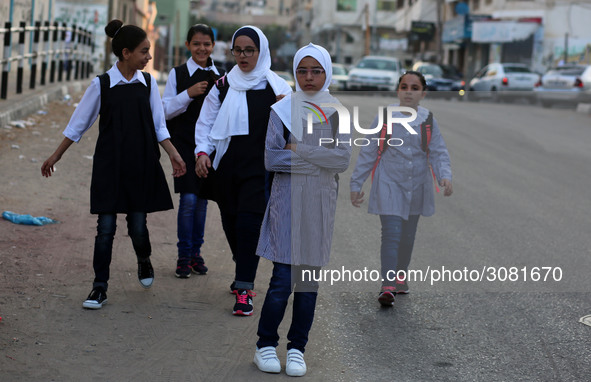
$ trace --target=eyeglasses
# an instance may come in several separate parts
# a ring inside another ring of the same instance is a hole
[[[236,57],[238,57],[243,54],[245,58],[246,57],[252,57],[257,50],[252,48],[247,48],[243,50],[234,48],[230,50],[232,55]]]
[[[306,74],[310,73],[314,76],[319,76],[326,72],[322,69],[296,69],[296,75],[303,76],[308,75]]]

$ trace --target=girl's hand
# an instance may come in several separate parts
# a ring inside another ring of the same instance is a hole
[[[197,176],[203,178],[207,178],[208,173],[208,169],[212,167],[211,161],[208,155],[200,155],[197,159],[195,169]]]
[[[294,151],[292,152],[296,152],[297,144],[295,143],[288,143],[284,148],[284,149]]]
[[[173,177],[179,177],[185,174],[186,172],[186,165],[185,163],[178,152],[170,156],[171,163],[173,168],[173,174],[172,172]]]
[[[66,137],[65,136],[63,140],[60,144],[56,150],[42,165],[41,170],[42,176],[49,177],[55,170],[54,166],[61,158],[64,153],[71,145],[75,141],[73,141]]]
[[[350,194],[351,202],[353,206],[359,208],[362,203],[363,203],[364,199],[363,200],[364,194],[364,192],[363,191],[359,192],[353,191]]]
[[[443,189],[444,187],[444,196],[451,196],[453,192],[453,189],[451,180],[447,179],[441,179],[441,182],[440,180],[439,184]]]
[[[187,89],[188,95],[192,98],[196,97],[205,93],[207,89],[208,83],[208,81],[203,81],[199,82]]]
[[[42,176],[46,177],[50,177],[55,170],[54,166],[60,158],[55,155],[57,154],[53,154],[44,162],[41,168],[41,170]]]

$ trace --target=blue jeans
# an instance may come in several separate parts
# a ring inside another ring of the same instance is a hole
[[[189,261],[191,257],[200,254],[200,249],[204,241],[204,235],[207,207],[207,199],[199,199],[196,194],[188,193],[180,193],[177,221],[178,249],[178,258]]]
[[[102,287],[107,290],[110,273],[110,265],[112,257],[112,247],[116,228],[117,214],[99,214],[97,221],[97,235],[95,238],[95,243],[93,261],[93,265],[95,276],[93,287]],[[149,259],[151,252],[151,247],[147,225],[147,214],[143,212],[130,212],[126,217],[128,232],[132,242],[138,261],[143,261]]]
[[[390,215],[380,215],[382,227],[381,248],[381,273],[383,281],[382,286],[395,286],[394,272],[403,271],[407,271],[410,262],[415,239],[416,231],[420,215],[410,215],[407,221],[398,216]]]
[[[295,285],[292,320],[287,336],[288,342],[287,350],[294,348],[304,353],[308,339],[308,334],[311,328],[314,317],[317,296],[318,282],[314,281],[297,282],[297,276],[301,274],[300,267],[275,262],[272,275],[261,313],[257,334],[259,338],[256,347],[261,348],[269,346],[277,347],[279,338],[278,328],[284,316],[289,297]],[[306,269],[319,269],[319,267],[306,267]],[[297,291],[301,288],[305,291]]]

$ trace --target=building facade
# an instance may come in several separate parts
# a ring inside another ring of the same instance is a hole
[[[445,7],[446,18],[442,30],[444,52],[443,61],[460,67],[468,79],[484,65],[493,62],[516,62],[526,64],[534,71],[542,73],[550,67],[566,63],[591,63],[591,26],[586,20],[591,20],[591,2],[578,0],[467,0],[465,1],[447,1]]]

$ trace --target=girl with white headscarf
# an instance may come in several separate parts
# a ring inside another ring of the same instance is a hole
[[[267,203],[266,181],[269,177],[264,165],[264,143],[271,105],[283,96],[292,92],[290,86],[270,69],[271,61],[267,37],[255,26],[246,26],[237,30],[232,39],[232,53],[237,63],[230,72],[219,80],[205,99],[195,130],[197,160],[195,170],[198,176],[206,178],[215,169],[215,176],[212,180],[213,198],[219,205],[223,227],[236,264],[234,281],[231,287],[232,293],[236,294],[236,302],[233,309],[233,315],[251,316],[253,312],[252,293],[259,258],[255,253],[260,229]],[[214,159],[209,158],[215,152]]]
[[[349,142],[350,134],[340,134],[338,127],[338,113],[323,104],[340,102],[327,91],[333,74],[330,54],[321,46],[310,44],[296,52],[293,66],[297,91],[273,105],[266,138],[265,163],[267,170],[275,172],[269,203],[266,210],[257,251],[258,255],[274,262],[273,273],[262,310],[258,330],[258,339],[254,362],[262,372],[280,373],[281,367],[275,350],[279,338],[277,330],[282,320],[290,294],[294,289],[293,316],[288,335],[286,373],[292,376],[300,376],[306,374],[306,365],[303,357],[314,315],[318,285],[313,279],[317,280],[320,268],[328,263],[332,238],[338,186],[336,174],[344,171],[348,168],[351,152],[350,144],[335,144],[335,142]],[[313,119],[309,120],[310,107],[316,111],[320,119],[312,112]]]

